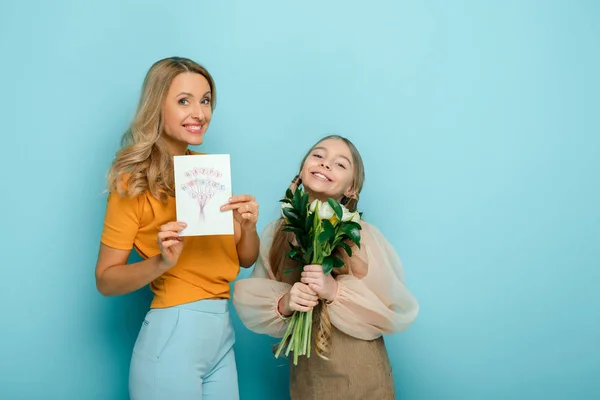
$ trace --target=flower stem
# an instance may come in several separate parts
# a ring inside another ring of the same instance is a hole
[[[281,352],[285,346],[286,340],[287,339],[289,338],[290,334],[291,333],[294,326],[294,318],[293,318],[289,321],[288,326],[282,339],[279,345],[278,346],[277,351],[274,358],[278,358]]]
[[[311,310],[307,312],[304,320],[303,333],[304,338],[303,345],[303,355],[309,355],[309,348],[311,339],[310,336],[310,328],[312,324],[312,315],[313,311],[311,308]]]

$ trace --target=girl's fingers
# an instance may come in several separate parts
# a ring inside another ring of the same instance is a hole
[[[302,278],[303,277],[312,278],[318,278],[323,276],[324,274],[321,272],[315,272],[305,271],[301,273]]]
[[[304,267],[304,271],[306,272],[317,273],[323,273],[322,266],[320,265],[308,265]]]
[[[305,312],[311,311],[310,310],[314,307],[308,307],[302,306],[295,304],[290,307],[291,308],[296,311]]]
[[[317,296],[303,293],[300,293],[298,296],[298,298],[303,300],[314,301],[318,299],[318,297]]]
[[[318,300],[312,300],[296,299],[292,299],[291,302],[291,304],[298,306],[311,308],[316,306],[318,304]]]
[[[310,278],[303,278],[305,277],[301,278],[301,282],[309,286],[310,289],[315,290],[310,287],[311,284],[318,285],[319,285],[320,281],[318,279]]]
[[[301,292],[311,295],[316,296],[317,294],[316,292],[307,285],[306,284],[302,284],[302,286],[299,286]]]
[[[309,287],[312,289],[316,291],[320,289],[321,288],[317,285],[312,283],[308,285],[310,286]]]

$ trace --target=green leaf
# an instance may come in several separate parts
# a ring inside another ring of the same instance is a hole
[[[333,237],[335,234],[335,229],[334,227],[329,220],[324,220],[323,219],[322,224],[324,231],[327,231]]]
[[[303,264],[305,263],[304,257],[300,255],[295,256],[297,257],[292,258],[292,260],[298,262],[298,263]]]
[[[339,203],[331,198],[328,198],[327,201],[329,204],[333,209],[339,221],[340,220],[341,222],[343,215],[343,211]]]
[[[286,198],[290,200],[293,198],[293,194],[291,190],[291,189],[288,188],[286,191]]]
[[[334,264],[332,257],[331,256],[329,257],[325,257],[322,263],[323,271],[325,275],[331,274],[330,273],[333,268]]]
[[[300,252],[299,249],[295,248],[293,248],[288,254],[288,256],[291,258],[293,258],[297,257]]]
[[[297,236],[303,236],[304,234],[304,232],[302,228],[294,227],[287,227],[281,230],[284,232],[292,232]]]
[[[315,213],[308,215],[305,222],[305,228],[306,232],[309,232],[313,226],[314,219],[315,217]]]
[[[349,257],[352,257],[352,250],[350,246],[346,243],[342,241],[342,242],[339,243],[340,248],[341,247],[345,250]]]
[[[354,225],[359,225],[354,223],[350,223],[342,226],[341,230],[344,233],[360,248],[360,240],[361,236],[360,234],[360,230],[355,227]]]
[[[299,219],[299,217],[295,210],[294,210],[290,208],[283,208],[283,213],[287,219],[291,221],[295,220],[298,221]]]
[[[339,258],[335,256],[328,256],[323,259],[322,265],[324,274],[330,274],[333,268],[339,268],[343,266],[344,266],[344,262]]]
[[[323,220],[322,223],[323,228],[323,232],[320,233],[318,238],[318,242],[322,244],[327,242],[331,239],[335,237],[335,230],[333,226],[329,220]]]
[[[333,260],[333,267],[335,268],[339,268],[344,266],[344,264],[343,260],[335,256],[331,256]]]
[[[312,246],[308,248],[305,254],[305,259],[306,257],[309,261],[312,256],[314,251],[314,249]],[[307,262],[309,262],[308,260]]]
[[[304,193],[301,197],[299,211],[300,211],[300,215],[302,219],[306,218],[307,212],[308,200],[309,196],[308,193]]]
[[[297,189],[294,193],[293,196],[292,204],[295,209],[298,210],[302,207],[300,207],[301,197],[301,193],[302,191]]]
[[[350,221],[345,222],[343,224],[347,226],[351,226],[359,230],[362,230],[362,226],[358,223]]]

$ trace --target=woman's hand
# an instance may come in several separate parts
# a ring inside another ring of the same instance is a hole
[[[249,195],[238,195],[230,198],[229,203],[222,206],[221,211],[233,210],[234,219],[238,222],[243,230],[255,230],[258,219],[259,211],[259,207],[254,197]]]
[[[184,244],[183,238],[179,236],[179,233],[188,225],[182,222],[170,222],[159,227],[158,239],[158,244],[161,254],[161,269],[168,270],[176,264],[182,252]]]

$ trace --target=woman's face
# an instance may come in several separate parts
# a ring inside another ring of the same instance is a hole
[[[201,145],[212,116],[211,99],[212,93],[207,79],[202,75],[197,73],[185,72],[176,76],[173,80],[163,104],[162,113],[164,124],[164,138],[174,154],[183,154],[189,145]]]

